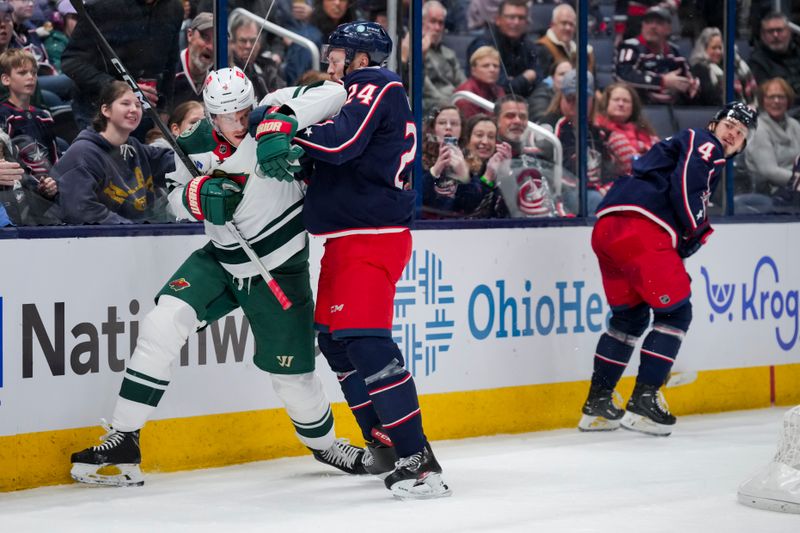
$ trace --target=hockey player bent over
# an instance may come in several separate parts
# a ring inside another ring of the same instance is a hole
[[[707,214],[708,200],[718,185],[725,161],[743,150],[749,133],[756,129],[757,113],[741,103],[730,103],[718,111],[706,130],[686,129],[654,145],[643,157],[634,162],[632,175],[618,178],[599,206],[597,212],[598,219],[592,234],[592,247],[598,259],[607,301],[612,310],[609,329],[602,335],[597,345],[589,395],[583,407],[579,429],[586,431],[611,430],[620,427],[654,435],[670,435],[676,419],[669,411],[660,389],[666,380],[691,321],[690,280],[682,261],[696,252],[713,233]],[[634,390],[624,411],[613,404],[614,389],[626,367],[638,340],[650,324],[651,308],[653,313],[653,324],[642,345],[639,369]]]
[[[207,116],[177,140],[205,175],[193,179],[182,165],[177,165],[185,174],[174,178],[185,185],[172,192],[170,198],[174,210],[187,206],[192,216],[203,221],[210,242],[187,259],[157,295],[157,306],[143,319],[137,346],[127,367],[109,430],[102,444],[72,455],[72,477],[80,482],[117,485],[141,485],[139,431],[155,409],[170,380],[170,368],[190,334],[241,306],[249,320],[256,342],[255,365],[269,373],[277,396],[281,399],[301,441],[312,450],[316,459],[350,473],[365,473],[362,463],[363,450],[335,438],[334,423],[328,400],[314,371],[313,303],[309,280],[307,236],[302,223],[303,194],[297,182],[255,177],[257,141],[247,134],[247,118],[255,103],[252,85],[239,68],[229,68],[210,73],[203,90]],[[281,91],[272,98],[286,100],[280,111],[302,127],[326,119],[339,110],[346,96],[340,84],[328,82],[319,86],[300,89],[298,97],[288,100],[296,91]],[[232,219],[294,305],[284,311],[224,223]],[[291,178],[291,167],[285,159],[274,168],[273,178]],[[98,474],[99,467],[115,464],[123,474],[113,476]]]
[[[442,471],[424,434],[415,384],[392,337],[393,301],[397,282],[409,260],[412,246],[410,229],[415,195],[404,188],[416,148],[416,129],[400,78],[382,66],[392,50],[392,41],[379,24],[364,22],[341,24],[331,35],[323,56],[329,64],[328,73],[344,83],[349,95],[340,113],[331,120],[305,129],[281,116],[267,113],[257,125],[259,143],[285,142],[297,131],[295,141],[314,160],[315,168],[309,184],[303,218],[310,233],[327,236],[320,275],[315,316],[319,347],[338,377],[343,393],[366,439],[365,464],[371,473],[388,473],[384,484],[399,498],[432,498],[451,494],[441,475]],[[398,462],[383,462],[387,452],[396,451]],[[278,128],[289,133],[268,133]]]

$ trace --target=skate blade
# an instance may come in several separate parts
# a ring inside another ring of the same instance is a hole
[[[144,483],[144,479],[138,464],[101,465],[97,465],[81,463],[74,463],[70,472],[72,478],[77,482],[90,485],[111,486],[123,487],[128,486],[142,486]]]
[[[747,506],[765,510],[788,513],[800,514],[800,503],[784,501],[775,499],[766,498],[759,496],[751,496],[738,491],[737,497],[739,502]]]
[[[654,436],[668,436],[671,434],[673,426],[669,426],[657,423],[646,417],[627,411],[621,421],[621,426],[626,429]]]
[[[448,497],[452,495],[452,491],[446,483],[442,480],[441,474],[431,473],[421,480],[406,480],[400,481],[392,485],[390,489],[394,497],[401,500],[412,500],[433,499],[437,498]]]
[[[611,420],[601,416],[593,416],[584,414],[581,419],[578,425],[578,429],[583,432],[606,431],[612,431],[618,429],[620,426],[620,420]]]

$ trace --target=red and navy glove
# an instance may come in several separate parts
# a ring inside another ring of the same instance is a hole
[[[692,236],[682,238],[678,244],[677,251],[680,258],[688,258],[699,250],[706,242],[714,230],[707,222],[706,223],[698,227]]]

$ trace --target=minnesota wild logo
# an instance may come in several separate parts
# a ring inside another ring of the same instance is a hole
[[[191,286],[191,284],[184,278],[178,278],[180,279],[173,280],[168,283],[168,286],[173,290],[177,292],[182,290]]]

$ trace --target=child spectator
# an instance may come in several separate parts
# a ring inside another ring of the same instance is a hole
[[[57,161],[59,153],[57,148],[56,139],[52,129],[54,122],[49,112],[31,105],[31,100],[36,89],[37,79],[37,60],[30,52],[20,49],[10,49],[0,55],[0,81],[9,93],[8,99],[0,104],[0,127],[19,149],[19,160],[29,173],[45,185],[45,189],[52,191],[51,197],[55,195],[55,183],[49,176],[50,167]]]
[[[65,222],[73,224],[89,223],[108,224],[124,224],[149,221],[165,222],[170,218],[166,212],[166,194],[165,173],[174,171],[174,158],[172,150],[144,145],[131,135],[142,120],[142,105],[125,82],[113,81],[104,87],[100,94],[99,109],[92,126],[82,131],[53,169],[59,185],[59,201]]]

